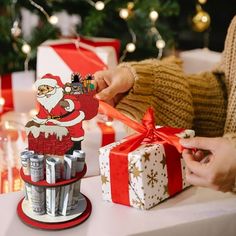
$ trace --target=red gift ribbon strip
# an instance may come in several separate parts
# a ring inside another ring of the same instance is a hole
[[[83,77],[89,73],[93,74],[97,71],[107,69],[107,65],[105,65],[99,57],[92,51],[90,51],[81,47],[77,48],[75,44],[71,43],[67,43],[63,44],[56,45],[50,45],[59,56],[71,70],[77,72],[78,70]]]
[[[131,136],[130,136],[123,140],[123,142],[112,149],[109,156],[110,164],[110,169],[111,191],[112,201],[118,203],[126,205],[130,205],[129,194],[129,183],[128,160],[128,153],[134,150],[144,143],[163,144],[165,148],[168,179],[168,192],[170,196],[182,190],[182,172],[180,159],[183,148],[179,143],[179,138],[175,135],[184,131],[184,129],[167,127],[155,128],[154,113],[153,108],[149,108],[146,112],[142,120],[142,124],[135,121],[122,114],[114,108],[100,100],[99,105],[99,112],[118,120],[137,131],[139,133]]]
[[[111,143],[115,142],[115,131],[113,127],[111,126],[106,125],[106,123],[102,122],[97,122],[97,124],[101,131],[102,135],[101,147],[102,147]]]

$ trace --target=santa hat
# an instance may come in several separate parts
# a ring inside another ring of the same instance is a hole
[[[64,85],[61,80],[59,76],[55,76],[51,74],[46,74],[40,79],[36,80],[35,85],[36,89],[37,88],[42,85],[47,85],[53,87],[63,87]]]

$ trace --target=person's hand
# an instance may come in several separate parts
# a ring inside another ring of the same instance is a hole
[[[236,149],[233,145],[228,139],[224,138],[208,138],[197,137],[189,139],[181,139],[180,141],[181,145],[188,149],[183,150],[183,157],[185,161],[187,167],[186,174],[186,180],[191,184],[204,187],[208,187],[217,190],[225,192],[232,191],[235,183],[236,171]],[[202,149],[197,152],[192,151],[193,148]],[[201,151],[202,150],[209,150],[207,152]]]
[[[117,67],[116,69],[110,70],[99,71],[94,74],[94,82],[96,89],[97,93],[96,97],[99,99],[107,102],[114,106],[114,105],[118,103],[120,99],[124,96],[124,93],[130,90],[133,86],[134,82],[134,78],[132,74],[128,68],[124,67]]]

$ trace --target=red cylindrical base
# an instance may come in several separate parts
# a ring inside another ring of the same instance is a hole
[[[87,220],[90,215],[92,210],[92,206],[90,201],[84,194],[83,196],[85,197],[87,204],[87,206],[84,212],[76,218],[68,221],[57,223],[47,223],[34,220],[30,218],[23,212],[22,207],[22,203],[24,199],[24,198],[18,203],[17,210],[18,215],[23,222],[29,226],[45,230],[61,230],[73,227],[80,224],[86,220]]]

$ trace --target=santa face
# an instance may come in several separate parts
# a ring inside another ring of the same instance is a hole
[[[38,88],[38,96],[40,96],[40,97],[45,95],[50,92],[53,91],[54,87],[47,85],[40,85]]]
[[[51,111],[63,97],[63,88],[59,87],[55,87],[47,86],[51,88],[49,89],[45,89],[44,92],[42,92],[38,91],[37,100],[48,112],[52,112]],[[41,87],[40,85],[39,89]]]

